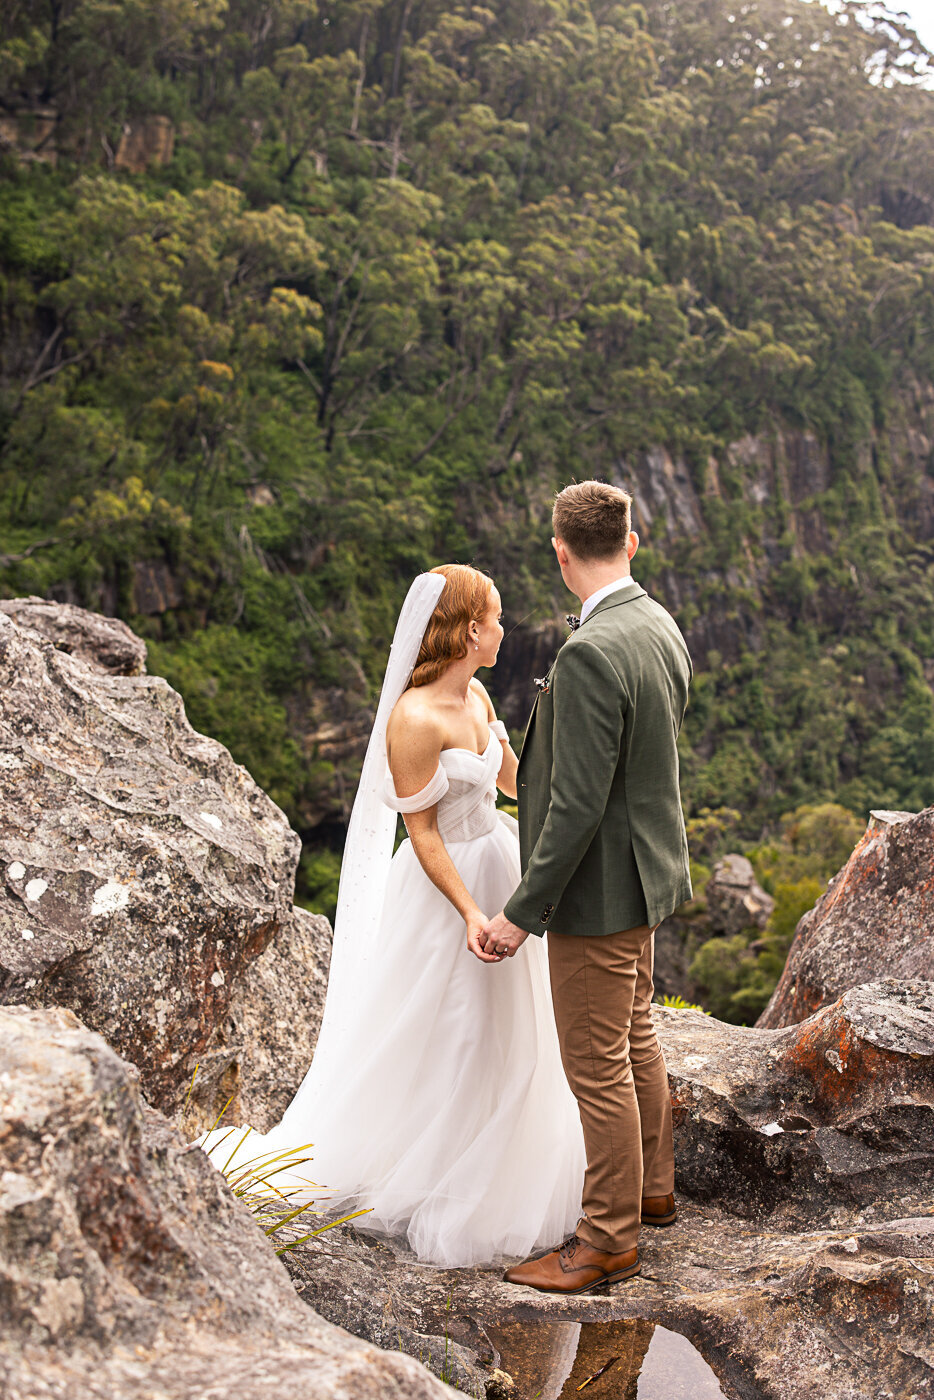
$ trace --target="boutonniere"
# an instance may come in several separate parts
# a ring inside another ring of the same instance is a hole
[[[548,676],[542,677],[533,678],[533,683],[543,695],[550,692],[550,680]]]
[[[581,620],[579,616],[571,614],[566,614],[566,622],[568,626],[572,631],[576,631],[581,626]]]

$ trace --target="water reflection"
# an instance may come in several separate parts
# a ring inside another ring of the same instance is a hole
[[[514,1378],[522,1400],[595,1400],[725,1400],[717,1376],[685,1337],[642,1319],[594,1324],[516,1321],[488,1331],[489,1339],[501,1355],[500,1366]]]

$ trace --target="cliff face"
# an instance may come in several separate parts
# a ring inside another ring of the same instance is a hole
[[[852,451],[844,469],[833,462],[831,450],[810,433],[776,425],[775,433],[747,436],[733,443],[722,461],[712,457],[699,469],[660,446],[617,463],[606,475],[633,495],[633,522],[644,547],[633,563],[633,573],[679,620],[698,672],[733,662],[745,650],[760,651],[767,615],[794,620],[801,615],[801,600],[778,572],[791,561],[812,562],[832,551],[840,538],[841,520],[827,493],[846,479],[871,483],[879,503],[879,520],[904,531],[907,546],[927,545],[934,537],[934,385],[914,384],[897,399],[897,419]],[[530,627],[520,626],[506,642],[490,682],[513,727],[523,725],[530,694],[527,678],[544,672],[567,633],[557,619]],[[830,633],[843,622],[850,602],[828,590],[808,600],[807,616]],[[853,581],[868,590],[872,585],[868,562],[857,556],[851,562]],[[566,594],[554,568],[557,607],[577,605]],[[927,677],[934,685],[934,663]]]

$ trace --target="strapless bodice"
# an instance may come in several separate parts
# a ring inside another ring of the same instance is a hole
[[[405,813],[420,811],[437,804],[439,832],[446,844],[476,839],[491,832],[496,824],[496,780],[503,758],[503,747],[492,731],[486,749],[482,755],[468,749],[452,748],[441,751],[438,769],[429,783],[419,792],[407,798],[398,798],[391,775],[387,774],[383,800],[395,810]]]

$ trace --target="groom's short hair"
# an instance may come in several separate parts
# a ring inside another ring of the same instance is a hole
[[[553,527],[555,536],[563,542],[573,555],[583,560],[609,558],[617,555],[625,550],[631,528],[631,496],[623,490],[595,479],[568,485],[556,495],[553,511]]]

